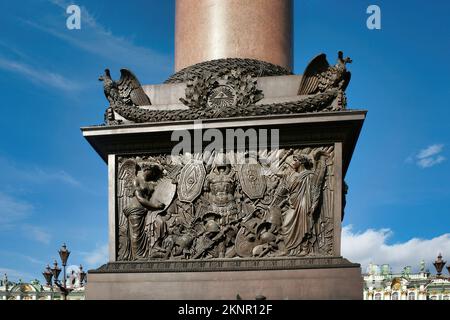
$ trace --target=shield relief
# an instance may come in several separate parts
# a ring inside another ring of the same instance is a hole
[[[206,171],[204,166],[201,161],[192,160],[184,166],[180,173],[178,187],[178,197],[180,201],[187,202],[192,202],[201,194],[206,175]]]

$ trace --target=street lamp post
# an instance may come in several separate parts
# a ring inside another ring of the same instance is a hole
[[[65,242],[58,253],[62,262],[63,268],[63,283],[62,288],[63,286],[62,293],[63,291],[64,300],[68,299],[67,298],[68,293],[71,291],[67,292],[66,279],[66,268],[68,257],[69,259],[70,251],[68,250],[67,249]]]
[[[65,243],[58,252],[60,257],[63,268],[63,279],[62,284],[58,277],[61,272],[61,268],[59,268],[56,260],[55,260],[52,269],[48,264],[43,273],[44,277],[48,286],[52,286],[52,278],[55,286],[56,285],[62,294],[64,300],[67,300],[67,297],[74,288],[67,288],[66,277],[67,279],[66,270],[67,263],[70,253],[70,252],[67,248]],[[79,277],[80,285],[81,286],[86,277],[86,273],[83,271],[83,267],[80,265]]]

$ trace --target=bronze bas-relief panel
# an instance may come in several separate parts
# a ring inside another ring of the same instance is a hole
[[[179,155],[157,155],[123,156],[117,158],[116,198],[117,230],[117,261],[178,260],[237,258],[255,259],[277,257],[296,257],[333,256],[334,250],[335,157],[333,145],[289,149],[265,150],[253,155],[242,152],[191,154]]]

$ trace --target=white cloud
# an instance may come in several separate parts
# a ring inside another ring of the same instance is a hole
[[[16,259],[18,258],[37,265],[42,266],[46,264],[47,263],[43,261],[30,256],[19,253],[15,251],[10,251],[0,250],[0,255],[5,258],[8,256],[12,258],[12,259]]]
[[[80,187],[81,183],[68,173],[66,171],[53,168],[41,168],[35,165],[31,164],[22,164],[18,165],[12,162],[5,158],[0,156],[0,173],[3,177],[8,176],[13,177],[15,181],[21,180],[37,184],[45,183],[60,182],[76,187]]]
[[[26,236],[31,239],[45,244],[49,244],[51,239],[51,235],[41,227],[30,225],[23,225],[22,229]]]
[[[443,162],[446,158],[442,156],[438,156],[434,158],[433,157],[425,158],[418,160],[417,164],[421,167],[423,168],[427,168]]]
[[[86,258],[84,258],[86,262],[87,266],[88,269],[92,268],[96,268],[100,267],[104,263],[108,262],[109,250],[108,244],[103,244],[105,245],[97,245],[95,249],[89,252],[81,252],[81,254]]]
[[[14,44],[8,43],[2,40],[0,40],[0,47],[7,49],[5,50],[14,54],[14,56],[24,59],[28,59],[29,57],[23,52],[17,48]]]
[[[441,152],[443,148],[443,144],[433,144],[435,145],[431,145],[424,149],[423,149],[418,153],[417,158],[420,159],[427,158],[435,155]]]
[[[45,265],[45,262],[43,261],[30,256],[20,254],[16,254],[20,257],[34,264],[36,264],[40,266],[41,266]]]
[[[38,182],[46,182],[59,181],[67,184],[73,186],[77,186],[77,187],[81,186],[80,182],[77,180],[72,176],[63,170],[56,170],[52,172],[46,171],[40,168],[34,168],[34,173],[33,171],[32,179],[33,179]]]
[[[444,146],[443,144],[433,144],[419,151],[415,157],[415,162],[419,167],[424,168],[428,168],[441,163],[445,161],[446,159],[444,156],[440,155],[443,150]],[[408,162],[412,162],[412,157],[409,157],[405,160]]]
[[[0,267],[0,272],[1,280],[6,273],[9,281],[15,282],[19,280],[20,279],[24,282],[30,281],[36,278],[35,277],[35,276],[29,273],[16,270],[7,268]]]
[[[5,226],[23,219],[29,215],[33,209],[32,205],[22,200],[17,199],[6,194],[0,192],[0,226]]]
[[[21,62],[0,57],[0,69],[6,70],[20,75],[32,82],[39,85],[43,87],[52,87],[66,91],[71,91],[80,89],[78,85],[72,81],[59,74],[51,72],[47,70],[41,69],[36,68]]]
[[[134,44],[131,40],[115,35],[105,27],[99,23],[86,7],[81,6],[81,30],[74,32],[61,27],[60,25],[51,25],[48,23],[38,23],[27,20],[21,20],[26,24],[36,29],[51,35],[73,46],[85,51],[121,64],[125,62],[131,65],[127,67],[146,70],[149,69],[172,73],[171,60],[166,56],[148,48]],[[71,3],[60,0],[50,0],[49,2],[57,6],[65,11]]]
[[[346,258],[353,262],[360,263],[364,272],[370,263],[380,264],[389,264],[394,272],[400,272],[406,266],[411,266],[417,270],[421,260],[425,261],[432,272],[431,264],[436,258],[438,253],[442,253],[445,259],[446,254],[450,260],[450,233],[445,234],[431,239],[425,239],[413,238],[405,242],[392,244],[386,242],[393,233],[388,229],[378,229],[380,230],[369,229],[363,232],[354,232],[351,226],[344,226],[342,232],[342,255]]]

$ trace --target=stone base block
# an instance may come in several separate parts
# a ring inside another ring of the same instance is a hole
[[[360,266],[355,264],[346,266],[315,267],[286,270],[214,271],[196,272],[95,272],[89,273],[86,294],[86,299],[150,299],[199,300],[210,299],[217,300],[221,299],[234,300],[238,295],[243,299],[253,300],[260,295],[272,300],[291,299],[363,299],[363,282]]]

